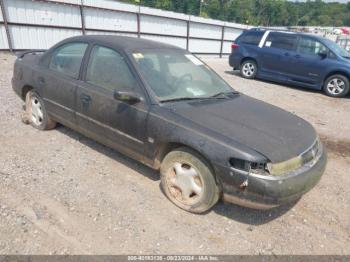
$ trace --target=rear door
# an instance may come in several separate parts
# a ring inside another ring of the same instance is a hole
[[[292,72],[291,68],[293,67],[293,59],[297,54],[296,50],[297,44],[297,37],[295,34],[275,32],[270,32],[265,42],[262,47],[261,53],[261,70],[270,75],[276,77],[286,79],[289,77]]]
[[[92,49],[87,66],[84,70],[84,77],[77,90],[76,103],[76,110],[78,125],[82,133],[137,159],[142,159],[146,137],[146,120],[148,109],[146,101],[146,96],[143,90],[139,85],[134,73],[126,58],[119,52],[113,49],[99,45],[95,45]],[[130,104],[114,99],[113,95],[115,90],[124,91],[130,91],[138,94],[145,99],[137,104]]]
[[[37,82],[43,92],[42,96],[48,111],[57,119],[64,124],[70,126],[76,124],[74,111],[75,105],[75,97],[82,61],[88,46],[88,43],[68,43],[61,46],[54,50],[48,65],[38,76]]]

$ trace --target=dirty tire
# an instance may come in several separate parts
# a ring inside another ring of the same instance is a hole
[[[240,72],[241,76],[247,79],[254,79],[256,76],[258,71],[258,67],[255,61],[250,59],[243,61],[240,67]]]
[[[327,78],[324,84],[323,89],[326,95],[333,97],[344,97],[349,93],[350,89],[349,80],[346,76],[338,74],[336,74]]]
[[[160,168],[162,189],[169,200],[179,207],[187,211],[194,213],[202,213],[207,211],[217,203],[220,193],[219,187],[216,182],[212,169],[206,160],[193,150],[182,147],[168,153],[163,160]]]
[[[25,123],[29,123],[35,128],[41,130],[48,130],[52,129],[56,127],[56,123],[48,114],[45,108],[44,102],[36,92],[32,90],[31,90],[27,92],[25,99],[25,112],[22,116],[22,121]]]

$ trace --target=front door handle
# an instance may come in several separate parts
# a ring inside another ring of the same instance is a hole
[[[89,103],[90,103],[91,99],[91,96],[84,94],[83,93],[80,97],[81,101],[86,104]]]
[[[302,57],[299,55],[295,55],[295,58],[299,58],[298,59]]]

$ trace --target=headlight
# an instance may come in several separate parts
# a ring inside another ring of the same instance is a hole
[[[267,169],[271,175],[276,176],[282,175],[286,173],[290,172],[312,161],[314,161],[320,148],[320,142],[318,136],[313,145],[299,155],[291,159],[282,162],[276,163],[268,163],[267,165]]]
[[[279,176],[284,174],[289,173],[297,169],[306,164],[312,163],[312,162],[316,161],[316,157],[320,148],[320,142],[318,136],[315,141],[309,148],[299,155],[291,159],[282,162],[276,163],[266,162],[268,163],[260,163],[252,162],[245,160],[235,158],[231,158],[229,161],[232,169],[237,172],[244,174],[254,173],[255,174],[266,175]]]
[[[252,173],[261,174],[265,174],[267,171],[266,163],[262,163],[252,162],[245,160],[235,158],[231,158],[229,161],[232,169],[237,172],[245,174]]]
[[[297,156],[297,157],[290,159],[289,160],[277,163],[269,163],[267,164],[267,168],[270,174],[276,176],[284,174],[289,172],[298,168],[302,165],[302,160],[301,156]]]

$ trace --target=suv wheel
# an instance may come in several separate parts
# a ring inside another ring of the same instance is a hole
[[[350,89],[349,84],[349,79],[346,77],[338,74],[336,75],[331,76],[325,81],[323,89],[325,93],[329,96],[334,97],[342,97],[346,96],[349,92]]]
[[[47,130],[55,128],[56,124],[56,122],[48,115],[43,101],[37,93],[32,90],[31,90],[27,92],[25,99],[25,111],[23,119],[22,117],[23,122],[30,124],[35,128],[41,130]]]
[[[164,192],[168,199],[181,208],[187,211],[195,213],[202,213],[207,211],[216,204],[219,198],[220,191],[214,177],[213,172],[207,162],[202,157],[192,150],[185,148],[179,148],[167,154],[162,162],[160,171],[161,173],[161,185]]]
[[[249,79],[254,79],[256,76],[258,68],[256,62],[252,60],[246,60],[241,64],[240,68],[240,72],[243,77]]]

